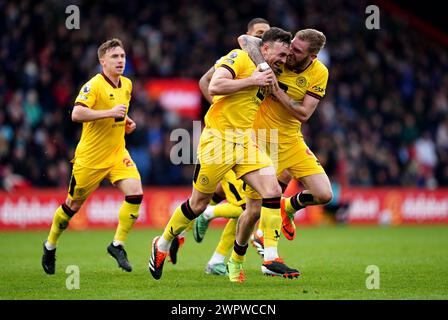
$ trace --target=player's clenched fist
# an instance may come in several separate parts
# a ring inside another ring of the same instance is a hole
[[[129,134],[133,132],[136,128],[136,124],[131,118],[127,117],[126,116],[125,133],[128,134]]]
[[[255,69],[251,76],[255,86],[267,86],[272,84],[275,78],[275,74],[273,72],[270,68],[264,71],[261,71],[261,67],[259,65],[256,70]]]
[[[126,106],[124,105],[117,105],[111,109],[111,117],[116,118],[124,118],[126,114]]]

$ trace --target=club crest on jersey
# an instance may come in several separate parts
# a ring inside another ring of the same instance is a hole
[[[76,188],[75,191],[77,196],[81,197],[85,195],[86,191],[84,188]]]
[[[229,56],[229,58],[233,59],[237,57],[238,55],[238,53],[236,52],[232,52]]]
[[[82,91],[85,95],[86,94],[90,92],[90,83],[88,83],[83,87]]]
[[[302,88],[306,86],[307,85],[307,81],[305,77],[301,76],[299,76],[296,81],[297,86]]]
[[[209,182],[209,180],[207,176],[203,175],[201,175],[200,177],[199,175],[199,180],[201,185],[207,185]]]

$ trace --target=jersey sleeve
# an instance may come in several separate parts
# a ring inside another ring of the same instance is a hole
[[[92,108],[95,104],[97,100],[97,85],[95,81],[91,80],[85,84],[81,87],[80,91],[76,99],[74,105],[80,105],[85,107]]]
[[[243,50],[235,49],[225,56],[224,56],[218,60],[216,66],[215,64],[215,69],[220,68],[218,67],[223,67],[230,71],[231,75],[232,73],[233,78],[236,78],[241,73],[245,66],[246,62],[247,54],[245,54]]]
[[[307,94],[320,100],[325,96],[326,88],[328,80],[329,73],[327,68],[323,67],[317,72],[316,72],[315,76],[309,86],[306,93]]]

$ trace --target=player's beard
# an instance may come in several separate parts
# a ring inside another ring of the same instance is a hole
[[[292,70],[299,71],[303,71],[304,68],[308,65],[309,61],[308,57],[305,58],[299,61],[295,61],[294,58],[290,57],[288,57],[286,63],[287,67]]]

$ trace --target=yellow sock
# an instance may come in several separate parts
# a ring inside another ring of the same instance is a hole
[[[235,238],[237,219],[230,219],[227,223],[221,235],[221,237],[216,249],[215,252],[220,254],[224,256],[227,256],[232,249]]]
[[[213,215],[214,217],[233,218],[238,218],[241,214],[243,212],[243,208],[241,206],[237,206],[230,203],[225,203],[218,205],[216,205],[213,211]]]
[[[186,202],[176,208],[167,225],[163,233],[163,237],[166,241],[170,242],[179,234],[189,226],[191,222],[195,219],[195,216],[191,209],[187,200]]]
[[[277,247],[281,232],[282,221],[280,212],[280,208],[276,208],[277,204],[273,205],[267,204],[266,206],[265,201],[267,199],[263,199],[263,204],[261,209],[260,220],[260,228],[263,232],[264,240],[264,244],[265,248],[270,247]]]
[[[190,231],[193,227],[194,223],[194,220],[191,220],[187,227],[185,229],[186,232]]]
[[[292,205],[291,202],[292,197],[288,197],[290,198],[285,198],[285,209],[286,213],[290,214],[294,214],[296,211]],[[295,197],[294,195],[293,197]]]
[[[235,239],[233,250],[231,255],[231,259],[236,262],[243,263],[245,260],[245,256],[248,246],[247,244],[244,246],[239,245]]]
[[[235,252],[235,250],[233,250],[231,255],[231,259],[236,262],[243,263],[245,260],[245,255],[240,255]]]
[[[62,233],[68,226],[69,222],[71,218],[75,212],[71,211],[66,205],[60,205],[57,209],[54,215],[49,235],[48,236],[47,240],[50,245],[56,246],[58,241],[58,239]],[[68,211],[68,214],[65,212],[66,211]],[[65,210],[64,211],[63,207],[64,206]]]
[[[125,242],[127,238],[128,234],[132,228],[139,215],[140,203],[130,203],[124,200],[119,210],[119,222],[113,239],[121,242]]]

